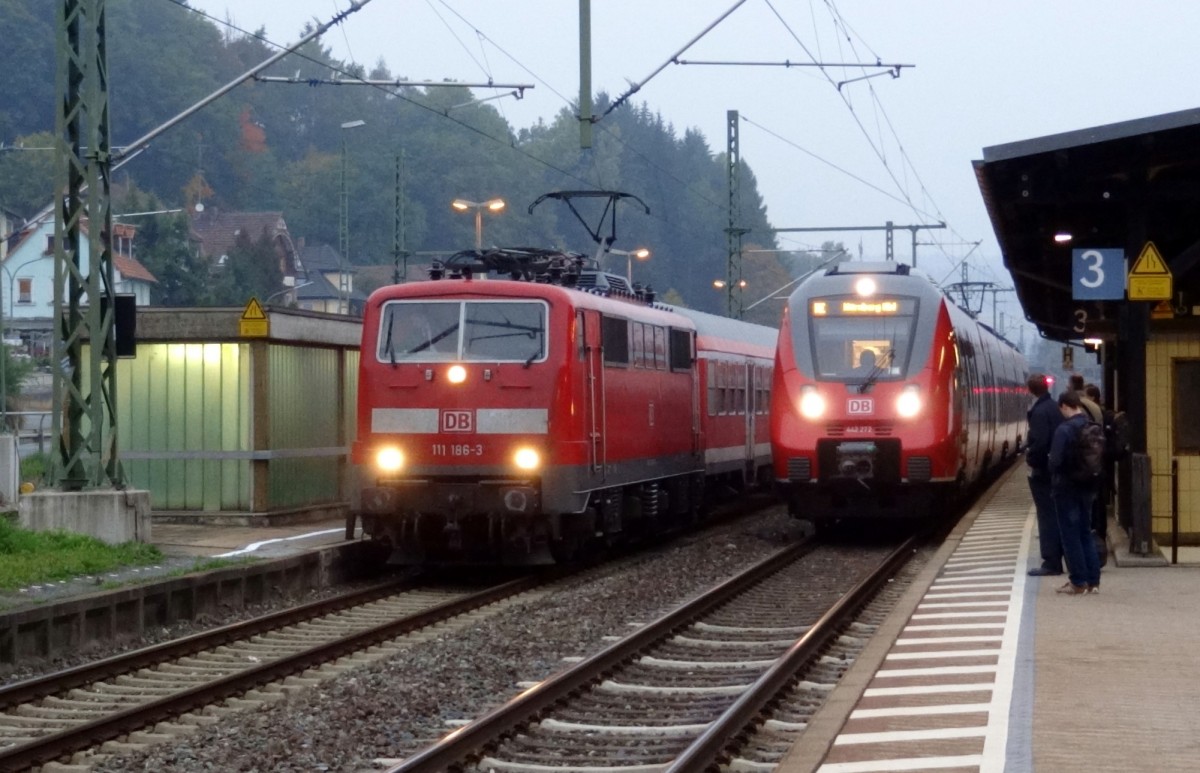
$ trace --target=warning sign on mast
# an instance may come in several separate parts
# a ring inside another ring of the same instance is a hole
[[[1170,300],[1173,292],[1173,277],[1167,264],[1157,249],[1153,242],[1147,242],[1130,270],[1128,286],[1129,300]]]
[[[252,297],[247,304],[239,321],[239,333],[241,337],[269,337],[269,319],[257,299]]]

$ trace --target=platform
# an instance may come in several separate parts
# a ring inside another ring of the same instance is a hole
[[[1194,549],[1180,551],[1180,565],[1130,555],[1115,524],[1109,525],[1111,559],[1102,572],[1101,593],[1073,597],[1054,593],[1066,577],[1028,577],[1026,571],[1039,563],[1034,512],[1023,467],[1014,467],[951,535],[775,772],[863,773],[889,771],[1192,771],[1200,768],[1200,751],[1191,722],[1200,710],[1200,661],[1193,652],[1200,637],[1200,565],[1182,562],[1197,557]]]
[[[288,555],[345,541],[345,519],[338,518],[310,523],[267,526],[220,526],[209,524],[155,523],[153,527],[153,543],[167,555],[270,558]]]

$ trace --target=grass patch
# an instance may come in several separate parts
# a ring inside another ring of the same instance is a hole
[[[34,532],[17,527],[6,518],[0,518],[0,589],[10,590],[42,582],[92,575],[122,567],[154,564],[164,559],[161,552],[155,545],[133,542],[116,545],[109,545],[92,537],[63,531]]]
[[[46,478],[50,461],[49,455],[45,453],[32,453],[20,458],[20,482],[30,482],[40,489]]]

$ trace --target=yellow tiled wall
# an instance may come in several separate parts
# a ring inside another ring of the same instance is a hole
[[[1191,537],[1187,541],[1194,542],[1200,535],[1200,455],[1188,454],[1174,456],[1173,435],[1174,396],[1172,392],[1173,382],[1173,361],[1177,359],[1200,359],[1200,340],[1193,334],[1155,332],[1147,347],[1147,449],[1152,465],[1152,488],[1153,530],[1156,535],[1169,535],[1171,528],[1171,462],[1174,457],[1178,462],[1178,504],[1181,536]],[[1188,395],[1186,399],[1195,400],[1197,395]]]

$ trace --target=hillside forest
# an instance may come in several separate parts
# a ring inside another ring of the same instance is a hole
[[[574,105],[531,127],[511,127],[488,95],[457,86],[439,88],[315,85],[249,81],[160,136],[113,175],[113,213],[181,210],[179,214],[138,217],[135,256],[158,277],[157,304],[192,305],[245,303],[248,291],[272,291],[270,272],[245,271],[216,282],[189,248],[186,213],[202,207],[233,211],[280,211],[293,238],[338,247],[343,158],[347,196],[349,261],[360,269],[359,290],[390,280],[390,271],[365,269],[408,260],[411,278],[436,255],[474,246],[474,218],[451,209],[451,200],[504,198],[508,205],[502,215],[486,215],[485,246],[553,247],[592,254],[596,248],[587,230],[561,202],[547,200],[529,212],[529,205],[546,192],[564,190],[618,190],[638,196],[650,211],[627,201],[618,205],[616,249],[650,248],[653,256],[635,267],[635,281],[651,284],[664,300],[724,314],[726,295],[712,284],[726,275],[729,192],[726,155],[698,131],[674,126],[648,103],[624,103],[595,126],[593,148],[581,151]],[[277,52],[261,29],[252,34],[235,33],[169,0],[107,0],[107,38],[111,143],[115,148],[137,139]],[[0,143],[0,206],[26,217],[51,203],[55,112],[55,3],[0,0],[0,26],[8,32],[7,45],[0,49]],[[829,252],[780,253],[751,167],[743,161],[740,170],[740,227],[748,230],[743,238],[744,305],[759,300],[829,257]],[[263,74],[307,79],[360,78],[387,81],[405,78],[381,60],[368,68],[338,60],[317,40]],[[773,300],[754,306],[745,318],[776,326],[783,303]],[[237,247],[248,260],[263,246],[250,237]],[[586,202],[579,209],[594,228],[601,213]],[[603,92],[595,96],[597,115],[607,110],[612,98]],[[287,44],[297,36],[273,29],[271,40]],[[606,268],[624,274],[626,259],[622,256]]]

